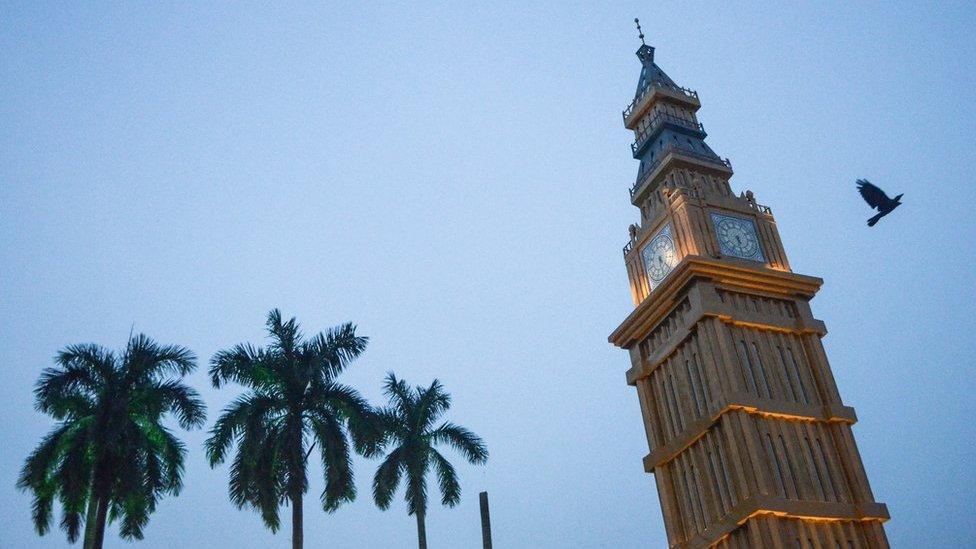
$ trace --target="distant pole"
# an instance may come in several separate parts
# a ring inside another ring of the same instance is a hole
[[[479,494],[480,503],[481,519],[483,543],[483,549],[492,549],[491,530],[489,512],[488,493],[484,491]]]

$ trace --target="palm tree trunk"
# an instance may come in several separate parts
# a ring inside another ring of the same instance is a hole
[[[97,512],[94,530],[92,549],[102,549],[104,540],[104,536],[109,502],[107,498],[103,497],[98,500]]]
[[[95,523],[97,519],[98,501],[94,494],[89,495],[85,524],[85,530],[83,540],[83,549],[93,549],[94,541]]]
[[[419,549],[427,549],[426,533],[425,526],[425,518],[423,513],[417,512],[419,513],[415,513],[417,522],[418,534]]]
[[[296,495],[292,495],[292,549],[303,549],[303,495],[299,493],[296,497]]]

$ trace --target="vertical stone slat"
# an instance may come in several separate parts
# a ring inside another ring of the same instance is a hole
[[[790,402],[792,399],[790,395],[789,387],[781,374],[782,370],[779,366],[779,360],[774,356],[770,342],[770,331],[755,329],[755,342],[767,374],[771,380],[772,385],[775,387],[775,395],[777,400]]]
[[[803,499],[813,501],[823,501],[815,476],[813,465],[809,460],[809,454],[804,443],[803,431],[806,422],[794,421],[784,423],[783,428],[788,438],[793,461],[798,479],[802,488]]]
[[[671,418],[669,416],[669,411],[667,402],[662,388],[660,369],[657,369],[647,378],[652,389],[662,422],[664,428],[662,431],[664,444],[670,443],[673,439],[674,435]]]
[[[832,426],[831,432],[837,435],[842,442],[842,446],[845,457],[842,463],[846,465],[845,470],[849,472],[853,478],[857,489],[857,502],[873,501],[873,495],[865,472],[849,425],[843,424],[836,424]]]
[[[769,471],[775,465],[768,463],[765,452],[762,448],[761,433],[752,417],[742,412],[735,412],[734,417],[738,419],[738,426],[737,440],[745,440],[745,445],[740,450],[740,459],[743,463],[743,468],[747,475],[747,480],[750,490],[746,493],[759,494],[773,494],[778,493],[778,487],[773,488],[773,481],[768,474],[762,474]],[[759,470],[760,465],[765,465],[764,470]]]
[[[805,334],[799,338],[802,346],[802,356],[809,365],[811,370],[815,375],[824,403],[841,404],[842,402],[819,337],[811,334]]]
[[[651,395],[650,383],[648,378],[644,378],[637,381],[636,386],[641,413],[645,428],[645,432],[649,448],[653,449],[661,446],[662,442],[657,432],[659,428],[657,421],[657,414],[652,413],[655,404]]]
[[[845,502],[856,502],[854,487],[850,476],[845,470],[841,463],[843,457],[839,450],[831,432],[835,427],[829,425],[817,424],[811,427],[816,435],[816,439],[811,441],[814,446],[815,455],[824,462],[827,475],[826,481],[830,486],[838,501]]]
[[[664,519],[665,527],[669,545],[673,547],[683,538],[683,520],[675,496],[676,491],[672,473],[669,465],[655,468],[654,474],[660,505]]]
[[[710,520],[705,523],[714,523],[716,519],[724,515],[723,507],[720,494],[716,492],[716,481],[711,474],[712,469],[708,462],[705,440],[712,436],[710,432],[701,438],[689,449],[698,475],[698,482],[701,493],[702,501]]]
[[[735,365],[727,347],[727,343],[723,340],[720,334],[721,321],[713,317],[705,320],[700,323],[701,328],[700,332],[705,340],[701,346],[703,363],[710,379],[710,384],[713,374],[716,382],[712,384],[713,392],[716,397],[716,407],[722,399],[718,395],[727,395],[741,390],[738,380],[733,376]]]
[[[817,383],[815,375],[809,361],[804,360],[805,355],[802,344],[801,337],[791,333],[786,339],[787,345],[784,351],[786,351],[786,357],[791,363],[795,365],[796,370],[801,379],[811,404],[819,405],[825,402]]]

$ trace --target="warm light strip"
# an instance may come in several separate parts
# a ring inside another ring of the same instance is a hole
[[[878,522],[883,523],[889,520],[891,517],[883,516],[852,516],[844,517],[822,516],[814,516],[792,513],[787,511],[759,508],[750,512],[743,517],[734,521],[734,527],[728,529],[730,530],[719,538],[707,542],[707,546],[711,547],[730,537],[737,529],[753,518],[768,515],[807,522],[821,523],[866,522]],[[703,537],[701,533],[695,537]],[[686,546],[690,540],[684,543]]]
[[[662,466],[672,461],[701,438],[705,436],[709,431],[719,420],[722,416],[731,411],[742,411],[748,414],[771,418],[802,422],[823,423],[829,424],[834,423],[843,423],[852,425],[856,422],[852,419],[833,416],[825,418],[816,416],[791,414],[787,412],[762,410],[754,406],[734,403],[728,403],[723,408],[713,415],[705,422],[701,420],[694,423],[704,423],[697,432],[684,443],[670,451],[661,451],[668,457],[654,464],[653,467]],[[659,449],[667,449],[669,445],[663,445]],[[645,470],[647,464],[645,461]]]

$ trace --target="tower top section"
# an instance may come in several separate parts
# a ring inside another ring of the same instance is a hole
[[[646,44],[642,44],[640,48],[637,50],[636,54],[641,61],[644,66],[653,65],[654,53],[654,48]]]
[[[656,82],[667,86],[676,87],[676,85],[654,62],[654,47],[647,45],[645,41],[645,36],[643,32],[638,17],[633,20],[638,30],[638,34],[641,44],[636,53],[642,64],[642,69],[635,96],[635,98],[639,97],[648,86],[652,86]]]
[[[623,112],[624,124],[629,129],[635,129],[635,125],[649,107],[659,99],[676,103],[693,112],[701,108],[697,92],[678,86],[654,61],[654,47],[644,43],[644,34],[640,31],[639,36],[642,42],[636,53],[641,62],[641,70],[633,101]]]
[[[636,54],[643,64],[653,63],[654,48],[646,44],[644,35],[638,18],[635,18],[634,21],[638,31],[638,37],[642,43],[641,47],[637,50]]]
[[[635,94],[635,98],[640,96],[651,87],[658,86],[668,88],[680,88],[663,70],[654,63],[654,47],[643,44],[636,52],[637,57],[641,60],[642,66],[640,76]]]
[[[631,146],[632,156],[640,161],[637,178],[631,189],[631,201],[647,216],[651,209],[648,201],[654,198],[654,192],[675,169],[692,167],[700,172],[726,179],[732,174],[729,162],[720,158],[704,141],[706,134],[696,114],[701,105],[697,92],[677,85],[654,61],[654,48],[646,44],[638,20],[635,19],[642,44],[635,53],[642,63],[634,99],[622,113],[625,126],[634,132],[634,141]],[[728,194],[727,183],[724,179],[717,185]]]

